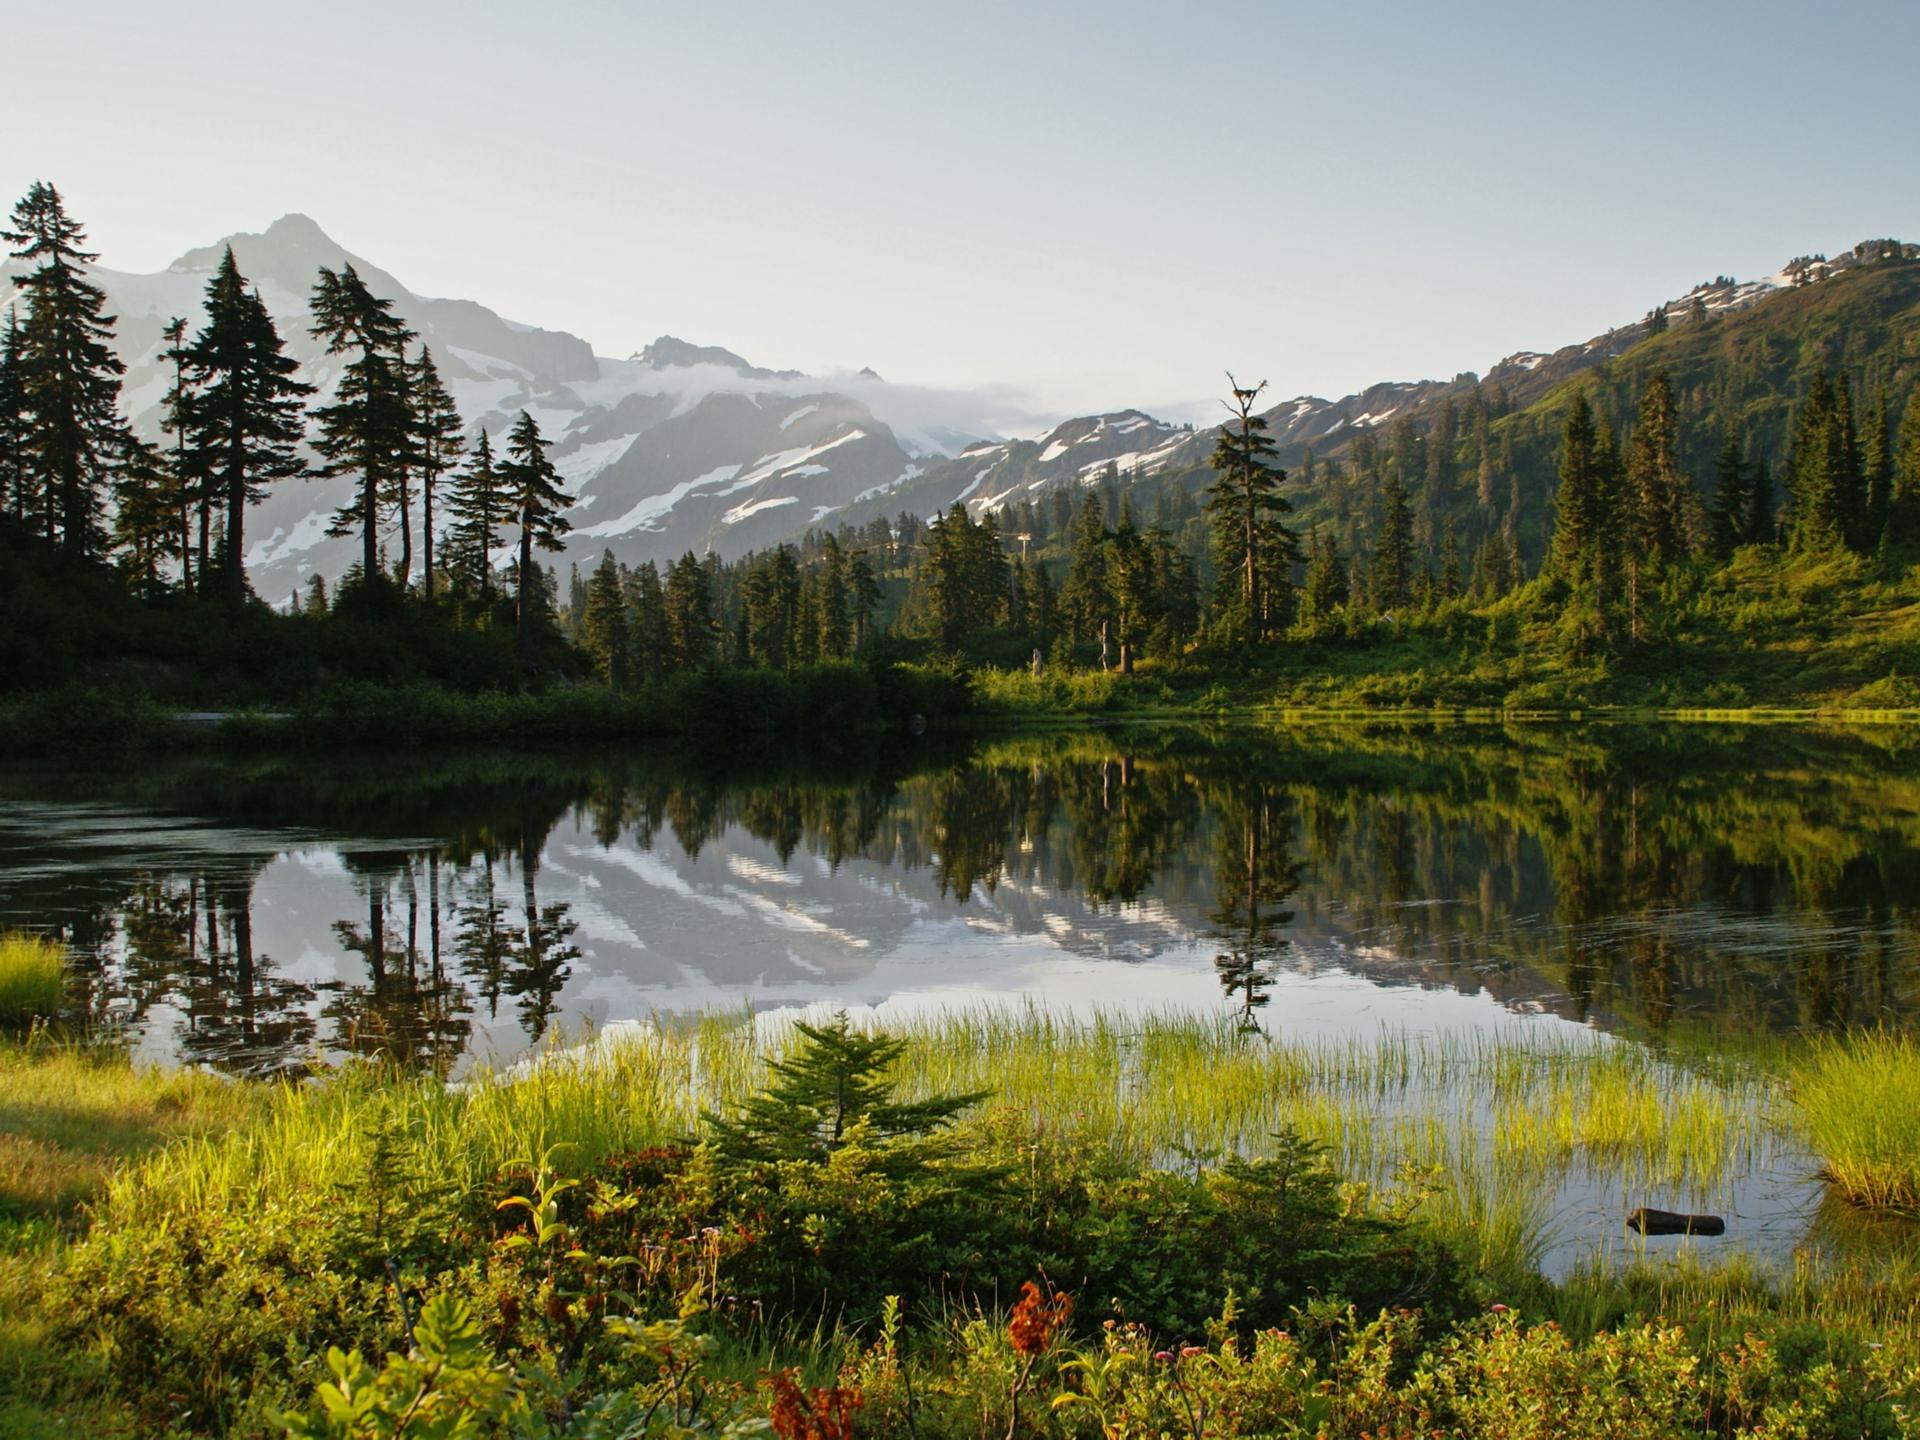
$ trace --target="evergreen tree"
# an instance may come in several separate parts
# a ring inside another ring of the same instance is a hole
[[[1772,544],[1777,537],[1774,491],[1769,467],[1765,459],[1755,461],[1752,474],[1751,503],[1747,533],[1749,544]]]
[[[818,654],[834,659],[845,658],[853,649],[854,633],[850,588],[850,558],[835,536],[827,535],[823,542],[815,609],[817,628],[814,644]]]
[[[820,1162],[845,1145],[857,1128],[871,1142],[902,1142],[888,1147],[890,1163],[875,1168],[904,1178],[918,1169],[933,1152],[924,1142],[988,1092],[942,1096],[911,1102],[896,1101],[888,1073],[906,1047],[901,1040],[859,1034],[842,1013],[827,1025],[794,1024],[802,1040],[788,1059],[767,1061],[773,1077],[764,1092],[746,1101],[732,1120],[710,1113],[703,1117],[721,1159],[734,1163]]]
[[[1555,566],[1572,584],[1590,580],[1595,555],[1608,538],[1603,534],[1606,503],[1605,480],[1596,461],[1596,430],[1593,414],[1585,393],[1579,391],[1568,406],[1563,428],[1552,550]]]
[[[870,628],[874,611],[881,597],[881,590],[871,564],[865,555],[855,555],[851,561],[848,572],[849,612],[852,624],[855,653],[864,653],[868,646]]]
[[[1439,570],[1436,580],[1436,595],[1441,602],[1458,598],[1463,591],[1460,557],[1453,516],[1449,513],[1444,519]]]
[[[1099,641],[1111,622],[1106,571],[1109,535],[1103,506],[1094,494],[1085,495],[1070,528],[1072,537],[1066,579],[1058,600],[1074,637],[1084,641]]]
[[[743,597],[747,663],[771,669],[789,668],[795,659],[800,588],[799,569],[791,548],[783,544],[752,562],[745,579]]]
[[[1596,415],[1593,463],[1597,485],[1596,544],[1589,558],[1589,581],[1603,638],[1611,631],[1612,612],[1617,603],[1624,565],[1619,554],[1626,487],[1625,469],[1611,424],[1604,415]]]
[[[464,426],[454,399],[441,377],[430,350],[423,345],[413,366],[411,387],[414,413],[415,458],[421,484],[422,507],[423,597],[429,606],[434,600],[436,557],[435,500],[439,482],[452,471],[465,453]]]
[[[1412,599],[1414,560],[1411,507],[1398,465],[1391,464],[1381,491],[1380,525],[1375,539],[1370,579],[1370,598],[1375,609],[1383,613],[1403,607]]]
[[[102,500],[114,470],[124,456],[129,437],[118,410],[123,365],[110,346],[115,318],[104,314],[105,292],[85,278],[85,268],[98,257],[82,249],[84,229],[66,213],[62,198],[52,185],[37,180],[11,213],[11,228],[0,232],[14,258],[34,267],[16,279],[27,312],[16,339],[15,375],[18,397],[17,463],[24,466],[45,534],[76,556],[100,549]]]
[[[583,609],[582,624],[584,648],[592,658],[596,673],[604,684],[615,690],[625,689],[629,682],[630,654],[626,600],[617,563],[610,550],[605,551],[588,584]]]
[[[1238,572],[1238,618],[1244,644],[1257,645],[1266,638],[1271,609],[1284,609],[1284,597],[1270,594],[1281,587],[1290,587],[1290,567],[1299,557],[1297,536],[1282,521],[1292,508],[1279,492],[1286,473],[1271,462],[1277,451],[1264,417],[1254,413],[1253,406],[1266,384],[1243,388],[1228,375],[1232,400],[1227,404],[1232,418],[1222,426],[1209,462],[1216,477],[1208,489],[1207,511],[1213,532],[1216,563],[1222,577]]]
[[[462,585],[477,589],[483,604],[491,602],[493,562],[491,556],[499,541],[499,532],[507,514],[506,479],[494,458],[489,435],[482,428],[465,471],[457,476],[448,505],[454,519],[448,537],[450,568]]]
[[[516,642],[523,671],[531,667],[532,625],[535,599],[534,548],[556,553],[563,549],[562,539],[572,528],[562,513],[568,507],[556,470],[546,452],[547,447],[536,421],[523,409],[509,434],[506,460],[500,465],[506,498],[519,530],[519,555],[516,603]]]
[[[665,675],[671,656],[665,594],[657,566],[649,559],[625,578],[629,641],[636,677],[650,684],[658,684]]]
[[[1863,505],[1861,532],[1862,548],[1873,548],[1886,532],[1894,475],[1892,449],[1887,397],[1883,391],[1880,395],[1862,447]]]
[[[1624,509],[1629,516],[1636,549],[1654,573],[1683,556],[1686,550],[1686,510],[1687,482],[1678,464],[1678,423],[1670,380],[1665,370],[1653,375],[1641,397],[1629,449],[1626,471],[1627,488]]]
[[[1749,469],[1743,456],[1740,439],[1729,425],[1715,461],[1715,493],[1711,513],[1712,543],[1714,551],[1722,560],[1730,556],[1735,548],[1749,541],[1752,516],[1752,494]]]
[[[1346,568],[1330,535],[1322,527],[1316,527],[1308,538],[1304,604],[1306,620],[1317,625],[1326,623],[1347,600],[1348,588]]]
[[[1896,539],[1909,539],[1920,533],[1920,387],[1910,394],[1905,406],[1893,457],[1893,475],[1889,493],[1889,528]]]
[[[413,425],[404,347],[414,333],[391,314],[392,301],[373,296],[349,263],[337,273],[322,267],[311,300],[312,336],[325,340],[327,355],[354,354],[343,370],[334,402],[316,411],[319,430],[313,444],[324,459],[323,475],[357,477],[359,500],[336,514],[331,535],[361,534],[363,583],[372,589],[382,580],[378,544],[381,500],[391,492],[409,459]]]
[[[115,499],[114,540],[121,553],[121,569],[131,589],[151,596],[165,588],[160,568],[177,537],[176,477],[173,468],[159,448],[130,438],[125,459],[115,476],[113,491]]]
[[[169,467],[172,473],[177,509],[174,548],[178,560],[182,590],[192,594],[210,565],[210,493],[191,472],[186,449],[192,422],[190,412],[193,395],[187,375],[187,320],[182,317],[173,317],[162,332],[167,345],[161,356],[172,366],[172,381],[163,399],[162,431],[173,438]],[[200,549],[196,568],[192,536],[195,513],[200,519]]]
[[[1153,578],[1153,559],[1150,547],[1135,528],[1130,510],[1123,510],[1119,526],[1112,538],[1106,573],[1109,608],[1114,620],[1114,636],[1119,648],[1119,669],[1122,674],[1132,673],[1135,654],[1159,620]]]
[[[308,473],[298,450],[304,432],[302,400],[313,388],[295,378],[299,362],[284,353],[284,345],[258,292],[249,289],[229,246],[206,289],[207,322],[186,352],[184,369],[194,389],[186,408],[185,473],[198,478],[224,506],[225,528],[221,589],[229,600],[243,600],[248,592],[244,568],[244,524],[246,508],[263,497],[269,484]]]
[[[1865,482],[1853,421],[1850,387],[1844,376],[1836,383],[1824,373],[1815,376],[1796,419],[1788,465],[1788,501],[1793,544],[1802,548],[1817,549],[1861,544],[1864,538]]]
[[[694,670],[704,668],[714,659],[717,640],[712,594],[707,571],[690,551],[670,566],[666,578],[663,595],[669,655],[673,669]]]

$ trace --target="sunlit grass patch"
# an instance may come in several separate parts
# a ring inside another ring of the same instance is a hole
[[[56,943],[37,936],[21,933],[0,933],[0,1023],[21,1023],[36,1017],[51,1017],[59,1009],[64,989],[65,968],[62,948]]]
[[[1920,1212],[1920,1047],[1910,1035],[1881,1031],[1816,1042],[1792,1070],[1793,1093],[1801,1120],[1830,1185],[1846,1199],[1863,1206]]]
[[[174,1140],[222,1134],[263,1112],[270,1090],[261,1086],[237,1084],[196,1072],[137,1068],[118,1052],[41,1042],[28,1045],[0,1045],[0,1218],[15,1223],[69,1218],[77,1207],[102,1196],[119,1170]]]

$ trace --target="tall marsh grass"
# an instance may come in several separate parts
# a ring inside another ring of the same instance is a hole
[[[0,1023],[23,1023],[36,1017],[51,1017],[58,1011],[64,992],[65,966],[63,950],[57,943],[26,933],[0,933]]]
[[[1863,1206],[1920,1213],[1920,1046],[1911,1035],[1882,1031],[1816,1042],[1792,1070],[1793,1097],[1805,1131],[1831,1185],[1846,1199]]]
[[[1623,1187],[1677,1184],[1708,1195],[1735,1182],[1767,1142],[1768,1082],[1758,1077],[1707,1079],[1676,1068],[1640,1047],[1600,1040],[1386,1034],[1378,1040],[1283,1043],[1193,1014],[1063,1017],[1040,1010],[977,1009],[910,1019],[887,1027],[907,1044],[894,1075],[906,1097],[984,1090],[990,1097],[964,1124],[1018,1132],[1140,1164],[1178,1168],[1266,1153],[1281,1130],[1322,1143],[1341,1172],[1467,1244],[1489,1273],[1517,1275],[1536,1268],[1552,1236],[1551,1198],[1568,1178],[1601,1174]],[[412,1174],[455,1192],[485,1184],[502,1168],[550,1151],[570,1169],[604,1156],[698,1134],[702,1112],[726,1109],[765,1083],[764,1056],[785,1052],[793,1033],[784,1017],[711,1016],[695,1023],[625,1025],[593,1042],[453,1085],[349,1070],[325,1084],[281,1087],[263,1122],[228,1138],[177,1145],[117,1186],[111,1206],[123,1218],[162,1224],[181,1212],[267,1208],[351,1186],[375,1164],[375,1147],[402,1138]]]

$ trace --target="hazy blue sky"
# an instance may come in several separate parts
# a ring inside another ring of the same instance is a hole
[[[421,293],[468,297],[623,356],[662,331],[730,347],[763,364],[821,370],[872,365],[893,380],[1018,387],[1041,411],[1173,406],[1218,392],[1222,368],[1271,380],[1278,394],[1339,394],[1371,381],[1482,370],[1505,353],[1581,339],[1721,271],[1747,277],[1875,235],[1920,238],[1920,146],[1913,119],[1920,23],[1917,0],[1847,4],[1123,4],[771,4],[223,3],[12,3],[6,6],[7,85],[0,93],[0,186],[11,199],[38,176],[58,182],[109,266],[151,271],[191,247],[297,209]]]

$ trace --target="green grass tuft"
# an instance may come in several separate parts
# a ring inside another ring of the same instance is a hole
[[[0,937],[0,1023],[22,1023],[37,1017],[51,1017],[58,1009],[64,992],[65,970],[63,950],[57,943],[24,933],[2,933]]]
[[[1818,1042],[1793,1069],[1793,1089],[1802,1122],[1831,1186],[1846,1199],[1860,1206],[1920,1213],[1920,1046],[1911,1035],[1879,1031]]]

